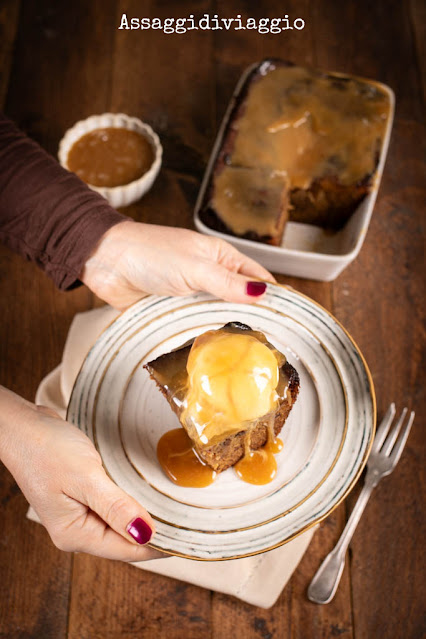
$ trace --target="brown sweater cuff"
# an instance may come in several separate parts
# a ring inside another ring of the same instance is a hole
[[[105,232],[114,225],[128,218],[114,210],[103,197],[93,191],[74,174],[65,170],[45,151],[16,128],[14,124],[0,113],[0,241],[36,264],[44,270],[61,290],[73,288],[80,283],[79,278],[86,261]]]

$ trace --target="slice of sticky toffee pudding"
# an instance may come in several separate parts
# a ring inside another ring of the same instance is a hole
[[[167,400],[188,435],[199,458],[216,472],[220,472],[234,465],[246,455],[274,440],[281,430],[297,397],[299,389],[299,376],[294,367],[286,361],[285,357],[270,344],[262,333],[240,323],[232,322],[217,330],[210,330],[178,349],[163,355],[145,365],[150,375]]]

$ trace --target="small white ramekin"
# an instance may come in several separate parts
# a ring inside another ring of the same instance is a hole
[[[113,187],[101,187],[88,184],[90,188],[99,193],[115,208],[124,207],[138,200],[150,189],[156,178],[160,169],[162,160],[162,147],[158,136],[151,127],[135,117],[130,117],[124,114],[105,113],[101,115],[94,115],[84,120],[77,122],[74,126],[67,130],[59,145],[58,156],[61,165],[68,170],[68,154],[73,144],[83,136],[93,130],[101,128],[123,128],[139,132],[151,143],[154,151],[154,160],[149,170],[136,180],[125,185]]]

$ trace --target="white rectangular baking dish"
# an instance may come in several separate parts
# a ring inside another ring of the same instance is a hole
[[[376,86],[388,95],[390,106],[388,119],[377,168],[371,190],[360,204],[347,223],[340,231],[334,233],[326,232],[319,226],[290,222],[286,226],[281,246],[274,246],[236,237],[213,230],[202,222],[199,215],[218,155],[222,145],[229,119],[250,74],[266,62],[260,62],[252,65],[245,70],[237,84],[218,132],[199,192],[194,213],[194,224],[200,232],[225,239],[242,252],[259,262],[269,270],[276,273],[322,281],[332,281],[355,259],[361,248],[367,232],[379,188],[388,149],[393,121],[395,99],[393,91],[385,84],[346,74],[326,73],[340,77],[354,78]]]

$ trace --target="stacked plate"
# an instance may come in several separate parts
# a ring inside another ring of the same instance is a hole
[[[277,285],[268,285],[268,292],[259,304],[247,305],[229,303],[201,294],[183,298],[148,296],[119,316],[101,335],[88,354],[75,383],[68,410],[68,419],[80,427],[93,441],[111,478],[146,507],[156,521],[157,532],[151,545],[167,553],[200,560],[222,560],[249,556],[278,547],[326,517],[348,493],[356,481],[367,459],[375,429],[375,400],[372,380],[362,355],[350,336],[324,308],[292,289]],[[177,419],[142,365],[209,329],[217,328],[230,321],[239,321],[263,332],[269,341],[285,354],[300,376],[300,394],[280,436],[285,446],[277,456],[278,472],[271,484],[256,486],[242,482],[231,468],[220,475],[214,483],[206,488],[195,489],[176,486],[164,474],[156,458],[156,444],[164,432],[178,426]]]

